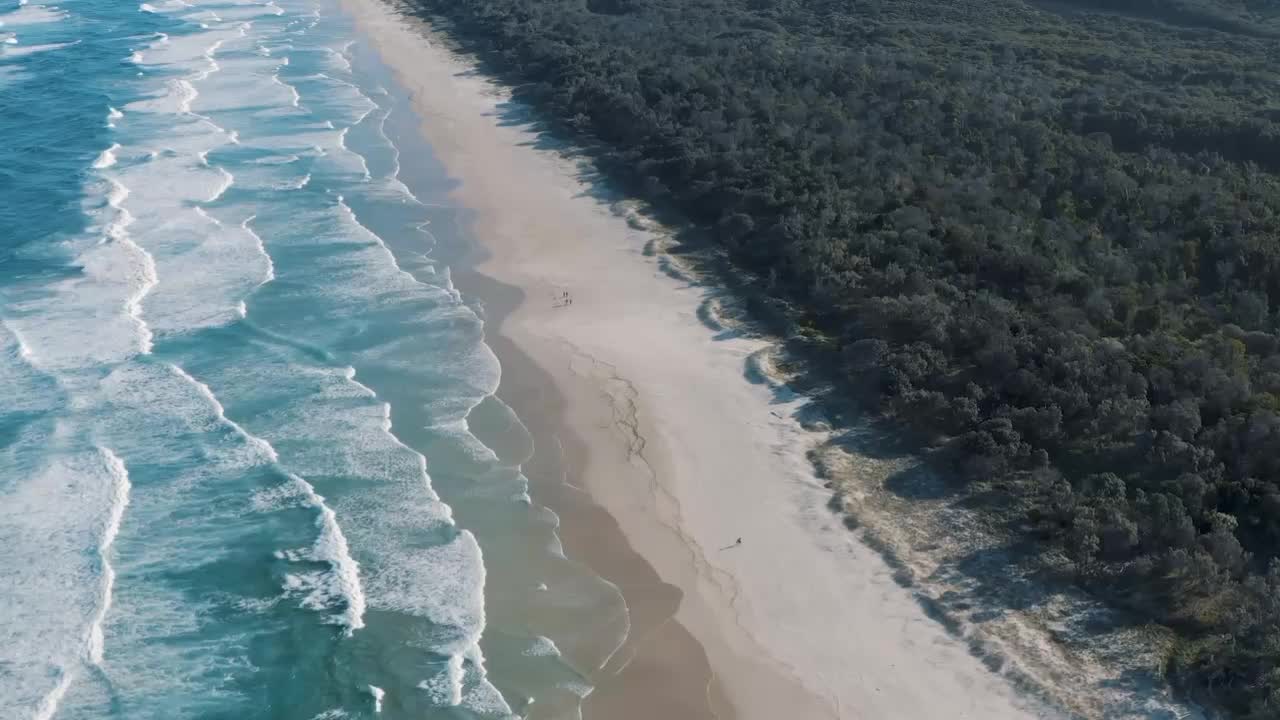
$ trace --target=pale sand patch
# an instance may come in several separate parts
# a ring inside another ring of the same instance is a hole
[[[537,136],[521,123],[503,122],[505,94],[445,47],[425,39],[426,27],[400,17],[376,0],[346,0],[345,6],[412,95],[427,138],[451,175],[460,181],[458,203],[477,212],[473,232],[489,254],[478,266],[479,272],[525,291],[525,301],[506,318],[500,330],[550,378],[563,401],[566,423],[586,448],[572,474],[616,520],[627,540],[667,582],[684,591],[675,619],[701,644],[716,678],[710,691],[722,690],[735,715],[746,720],[830,718],[914,719],[1047,717],[1047,713],[1017,698],[1012,689],[925,614],[876,553],[859,543],[826,508],[831,495],[816,478],[805,453],[824,437],[801,429],[793,417],[803,399],[780,400],[769,385],[749,380],[750,356],[767,346],[764,341],[716,334],[697,315],[709,291],[666,275],[642,249],[651,238],[594,198],[572,162],[533,146]],[[654,717],[644,698],[664,696],[665,682],[688,659],[645,654],[670,628],[660,626],[615,658],[614,667],[635,656],[637,685],[618,692],[628,703],[588,700],[589,718]],[[711,717],[705,707],[686,709],[686,717]],[[555,307],[566,289],[574,304]],[[741,536],[743,545],[722,550]]]

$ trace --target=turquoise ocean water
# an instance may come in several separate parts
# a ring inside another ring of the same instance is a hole
[[[407,99],[334,3],[303,0],[236,2],[73,0],[57,5],[0,0],[0,717],[51,719],[573,717],[590,686],[585,677],[623,637],[627,614],[616,589],[561,555],[553,514],[531,502],[519,466],[530,448],[524,426],[493,396],[501,369],[483,340],[483,312],[452,286],[443,245],[457,242],[460,212],[445,199],[451,184],[422,144]]]

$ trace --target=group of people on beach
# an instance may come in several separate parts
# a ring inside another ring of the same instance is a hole
[[[570,294],[567,290],[562,290],[558,298],[556,299],[554,307],[563,307],[573,305],[573,300]]]

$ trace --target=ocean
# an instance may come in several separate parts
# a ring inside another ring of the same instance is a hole
[[[616,588],[565,557],[556,538],[557,517],[531,500],[521,466],[532,450],[523,423],[494,395],[502,370],[484,340],[484,303],[455,289],[448,270],[467,245],[467,211],[450,203],[451,181],[431,156],[403,90],[331,0],[109,2],[0,0],[0,656],[0,717],[46,719],[577,717],[594,672],[627,633],[627,610]]]

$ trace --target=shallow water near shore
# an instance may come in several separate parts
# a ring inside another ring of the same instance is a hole
[[[519,467],[530,454],[530,434],[494,395],[501,369],[483,339],[483,311],[453,287],[446,260],[460,253],[462,216],[445,198],[452,184],[420,139],[406,96],[334,4],[297,1],[122,4],[75,0],[53,8],[35,4],[0,6],[0,126],[6,139],[0,157],[0,483],[0,580],[0,708],[18,718],[572,717],[591,686],[584,677],[607,660],[627,631],[626,609],[616,588],[562,556],[555,515],[532,502]]]

